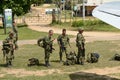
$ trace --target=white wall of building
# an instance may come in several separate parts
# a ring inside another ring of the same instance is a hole
[[[87,5],[99,5],[103,3],[115,1],[120,1],[120,0],[87,0]]]

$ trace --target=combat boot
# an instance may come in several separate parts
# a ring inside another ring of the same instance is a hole
[[[51,66],[49,62],[48,60],[48,66]]]
[[[75,63],[80,64],[79,58],[77,58],[77,62]]]
[[[49,65],[48,61],[45,61],[45,66],[48,67],[49,67]]]
[[[84,65],[84,62],[85,58],[83,56],[81,59],[81,65]]]
[[[10,60],[9,62],[9,66],[12,66],[12,64]]]
[[[63,62],[61,57],[60,59],[60,63],[62,63]]]

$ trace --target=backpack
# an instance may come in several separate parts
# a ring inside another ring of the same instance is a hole
[[[120,55],[119,54],[115,54],[114,59],[115,60],[120,61]]]
[[[38,46],[39,46],[43,48],[45,48],[44,38],[40,38],[40,40],[39,38],[37,42]]]
[[[88,53],[87,58],[87,62],[92,63],[97,63],[99,59],[100,55],[97,53]]]
[[[38,67],[39,63],[39,60],[36,58],[30,58],[29,60],[28,58],[28,63],[29,61],[28,66],[32,66],[37,65]]]

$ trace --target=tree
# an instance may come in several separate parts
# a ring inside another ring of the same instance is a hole
[[[14,14],[15,15],[19,16],[24,14],[30,11],[31,1],[32,0],[0,0],[1,5],[0,6],[0,13],[3,14],[5,8],[6,9],[12,9],[13,15],[14,18]]]
[[[35,4],[36,6],[40,6],[39,5],[44,3],[45,0],[31,0],[32,4]]]

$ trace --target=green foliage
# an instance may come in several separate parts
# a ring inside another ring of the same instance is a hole
[[[45,0],[31,0],[32,5],[33,4],[36,4],[38,6],[41,4],[43,4]]]
[[[84,27],[85,30],[90,31],[118,31],[120,30],[116,28],[105,23],[105,22],[98,20],[85,20],[84,23],[81,19],[80,21],[75,21],[72,23],[72,27],[76,28],[80,27]]]
[[[22,15],[26,13],[30,10],[31,2],[30,0],[3,0],[1,1],[0,10],[1,8],[0,13],[3,13],[4,9],[12,9],[13,13],[13,15],[18,15],[16,16]]]
[[[72,22],[72,27],[80,27],[84,25],[83,21],[76,21]]]
[[[107,24],[99,20],[84,20],[86,21],[81,20],[79,21],[75,21],[72,23],[72,27],[78,27],[85,26],[89,26],[100,25]]]
[[[46,35],[48,34],[44,32],[40,32],[32,30],[27,27],[27,25],[19,24],[18,27],[18,32],[19,40],[27,40],[31,39],[29,40],[34,39],[38,39],[38,38]],[[4,33],[4,30],[1,26],[0,31],[0,40],[4,40],[8,35],[9,34],[5,35]],[[7,34],[10,30],[11,32],[11,28],[7,28]],[[56,34],[53,36],[57,36],[57,34]]]
[[[45,0],[45,3],[52,3],[52,0]]]

